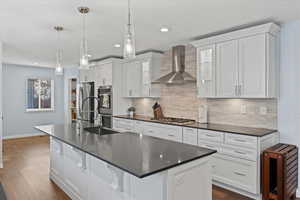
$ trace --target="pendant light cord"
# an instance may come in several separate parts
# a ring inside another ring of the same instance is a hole
[[[131,26],[131,4],[130,0],[128,0],[128,26]]]

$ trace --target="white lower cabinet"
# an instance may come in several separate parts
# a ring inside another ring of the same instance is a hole
[[[129,192],[125,192],[126,188],[124,188],[124,172],[98,159],[88,155],[89,159],[89,176],[88,181],[89,179],[88,186],[88,200],[123,200],[128,199],[125,194]]]
[[[197,145],[198,143],[198,130],[194,128],[183,128],[183,143],[194,145]]]
[[[123,119],[115,118],[113,120],[113,128],[118,131],[123,132],[133,132],[135,129],[135,122],[136,121]]]
[[[260,155],[263,150],[278,143],[279,140],[278,133],[275,133],[262,137],[249,136],[240,134],[226,133],[218,131],[213,131],[204,129],[200,129],[155,123],[133,120],[121,119],[115,118],[114,123],[114,128],[124,130],[129,129],[135,132],[159,138],[180,142],[216,150],[218,152],[214,157],[212,165],[214,183],[226,188],[250,197],[256,199],[261,199],[260,182]],[[115,123],[115,120],[120,120],[123,122]]]
[[[62,184],[63,183],[64,175],[64,156],[63,147],[63,143],[58,140],[51,138],[50,141],[50,158],[51,156],[50,163],[50,173],[54,179],[55,179]]]
[[[249,161],[242,159],[234,158],[230,156],[222,155],[218,154],[214,156],[213,161],[213,180],[221,182],[227,184],[236,188],[239,188],[246,191],[256,194],[260,191],[258,189],[257,179],[258,175],[257,168],[257,162]]]
[[[212,193],[211,174],[210,165],[211,157],[202,158],[161,172],[144,178],[138,178],[103,161],[71,146],[51,138],[51,143],[50,147],[51,155],[50,159],[51,163],[50,178],[64,191],[74,200],[164,200],[181,200],[185,197],[190,200],[211,200]]]
[[[86,154],[83,152],[75,148],[70,146],[71,145],[64,144],[64,150],[65,154],[64,159],[64,164],[65,168],[64,175],[65,173],[64,179],[66,187],[67,188],[72,199],[75,199],[82,200],[87,198],[87,194],[88,190],[87,183],[88,183],[87,176],[88,172],[87,169]]]

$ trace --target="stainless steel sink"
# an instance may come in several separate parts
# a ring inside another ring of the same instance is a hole
[[[102,135],[115,134],[120,132],[117,132],[111,129],[102,127],[87,127],[85,128],[84,129],[84,130],[90,133],[92,133]]]

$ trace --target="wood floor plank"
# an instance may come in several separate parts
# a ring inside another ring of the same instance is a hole
[[[0,181],[2,184],[8,200],[70,200],[70,198],[57,186],[49,179],[49,168],[50,164],[49,157],[49,136],[41,136],[35,137],[5,140],[3,142],[3,154],[4,168],[0,170]],[[214,186],[213,189],[213,200],[250,200],[250,199],[224,189]]]

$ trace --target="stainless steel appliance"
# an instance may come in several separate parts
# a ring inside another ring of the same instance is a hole
[[[100,119],[102,127],[111,128],[112,128],[112,123],[113,105],[113,99],[112,90],[112,86],[100,86],[98,89],[98,112],[100,115]]]
[[[94,123],[95,117],[95,110],[96,112],[95,105],[95,99],[89,97],[94,97],[95,93],[94,82],[82,82],[77,85],[78,96],[77,94],[77,104],[78,114],[77,118],[78,120],[87,121],[91,123]]]
[[[170,84],[182,84],[190,82],[196,82],[196,79],[188,73],[185,70],[185,46],[180,45],[172,48],[172,70],[171,72],[155,81],[153,81],[153,83]]]

